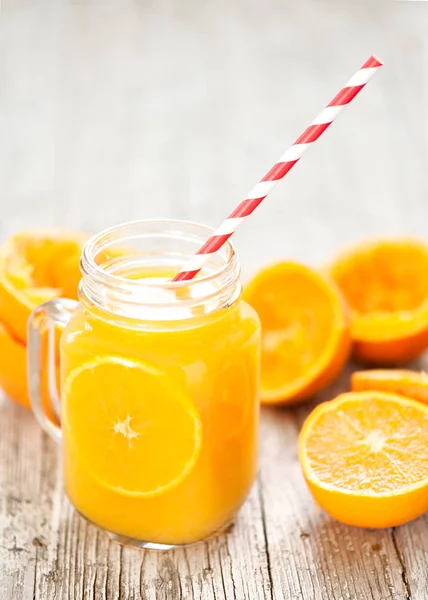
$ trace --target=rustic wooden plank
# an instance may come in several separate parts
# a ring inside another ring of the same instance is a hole
[[[401,575],[407,591],[407,596],[411,598],[428,598],[428,515],[426,515],[404,527],[395,528],[392,534],[396,551],[399,558]]]
[[[9,403],[1,396],[1,412],[2,432],[0,438],[0,453],[2,464],[0,471],[1,502],[0,509],[0,592],[7,598],[21,599],[32,595],[37,575],[37,567],[39,550],[37,542],[33,543],[32,526],[35,520],[46,518],[49,513],[49,503],[41,505],[40,482],[42,475],[42,462],[43,453],[41,432],[34,428],[33,417],[26,411]]]
[[[295,412],[288,410],[265,410],[262,431],[264,450],[262,454],[262,476],[266,481],[264,488],[270,560],[273,581],[274,597],[280,598],[309,600],[321,598],[341,599],[345,597],[356,599],[374,599],[387,598],[398,600],[405,598],[406,590],[401,575],[401,564],[396,552],[390,531],[371,531],[349,527],[335,522],[317,509],[307,490],[301,474],[296,453],[297,432]]]
[[[244,598],[264,599],[269,589],[269,579],[262,524],[260,514],[258,489],[256,485],[231,534],[186,549],[162,553],[138,550],[120,546],[74,512],[64,498],[60,485],[50,487],[50,493],[58,496],[61,518],[43,540],[43,549],[56,546],[53,559],[46,552],[38,559],[37,568],[41,576],[37,586],[35,598],[56,597],[69,600],[92,598],[106,600],[122,598],[152,600],[158,599],[195,598],[213,599]]]

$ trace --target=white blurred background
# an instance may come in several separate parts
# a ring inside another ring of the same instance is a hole
[[[363,237],[396,234],[416,234],[428,239],[427,70],[428,3],[385,0],[84,0],[1,0],[0,33],[0,238],[30,226],[44,227],[57,226],[94,231],[128,220],[157,217],[185,218],[218,225],[357,69],[373,52],[385,61],[383,69],[235,236],[246,273],[272,258],[293,257],[318,264],[329,259],[337,249]]]

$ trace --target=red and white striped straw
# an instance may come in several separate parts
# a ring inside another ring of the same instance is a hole
[[[211,255],[218,251],[231,236],[245,219],[251,214],[300,159],[309,147],[316,141],[338,116],[342,111],[357,95],[382,65],[382,61],[372,55],[354,75],[320,114],[255,187],[188,262],[183,270],[174,277],[173,281],[182,281],[191,280],[203,267],[210,259]]]

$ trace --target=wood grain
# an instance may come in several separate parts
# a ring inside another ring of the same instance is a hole
[[[30,226],[64,226],[95,231],[125,220],[158,217],[188,218],[217,225],[368,56],[375,51],[385,62],[384,69],[278,189],[248,225],[236,234],[245,275],[267,260],[286,256],[321,265],[343,246],[364,236],[400,234],[427,236],[428,209],[426,180],[428,117],[426,97],[428,2],[325,0],[210,0],[202,3],[195,0],[2,0],[0,18],[0,237]],[[302,422],[313,404],[348,388],[351,365],[340,379],[310,404],[293,410],[262,410],[260,476],[232,531],[222,537],[185,549],[161,554],[119,546],[75,513],[63,495],[59,449],[43,434],[29,413],[2,398],[0,405],[0,600],[428,600],[428,517],[390,531],[360,530],[337,524],[316,509],[303,482],[296,456],[296,439]],[[256,230],[261,243],[253,243]]]

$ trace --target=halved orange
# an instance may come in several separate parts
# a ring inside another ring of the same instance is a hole
[[[69,444],[92,476],[101,484],[123,495],[141,497],[147,497],[163,493],[178,485],[191,472],[197,461],[202,444],[202,424],[196,408],[191,400],[165,379],[162,373],[144,363],[119,357],[105,356],[86,363],[74,370],[66,377],[62,391],[62,413],[65,443]]]
[[[307,418],[300,434],[299,443],[299,456],[305,479],[316,502],[330,515],[343,523],[362,527],[379,528],[397,526],[418,517],[428,510],[428,406],[402,396],[383,392],[352,392],[340,395],[333,401],[322,403]]]
[[[0,386],[9,398],[28,408],[31,408],[27,382],[27,365],[26,346],[15,340],[4,325],[0,322]],[[48,383],[48,374],[46,370],[42,375],[42,388],[41,392],[43,405],[48,416],[51,420],[58,421],[56,416],[49,400]],[[59,385],[59,368],[57,367],[56,371],[57,385]]]
[[[21,404],[29,408],[30,404],[27,385],[26,368],[26,347],[14,339],[4,325],[0,322],[0,385],[7,395]]]
[[[339,290],[330,278],[301,264],[290,262],[281,262],[265,268],[256,275],[244,290],[244,299],[258,312],[262,325],[262,353],[261,398],[263,403],[290,403],[307,398],[329,384],[338,374],[347,360],[350,348],[350,337],[346,309]]]
[[[428,404],[428,373],[421,371],[415,371],[400,369],[373,369],[375,370],[358,371],[353,373],[351,379],[351,389],[354,391],[382,391],[396,393]]]
[[[425,243],[408,239],[382,240],[369,243],[363,243],[340,256],[328,270],[342,291],[351,309],[351,331],[354,342],[354,352],[357,358],[379,364],[397,364],[409,361],[417,356],[428,347],[428,247]]]
[[[0,319],[7,327],[15,339],[25,344],[27,335],[27,320],[33,309],[45,301],[59,297],[76,298],[78,283],[80,279],[79,260],[82,248],[86,237],[81,234],[64,231],[41,231],[35,230],[18,234],[9,239],[0,249]]]

